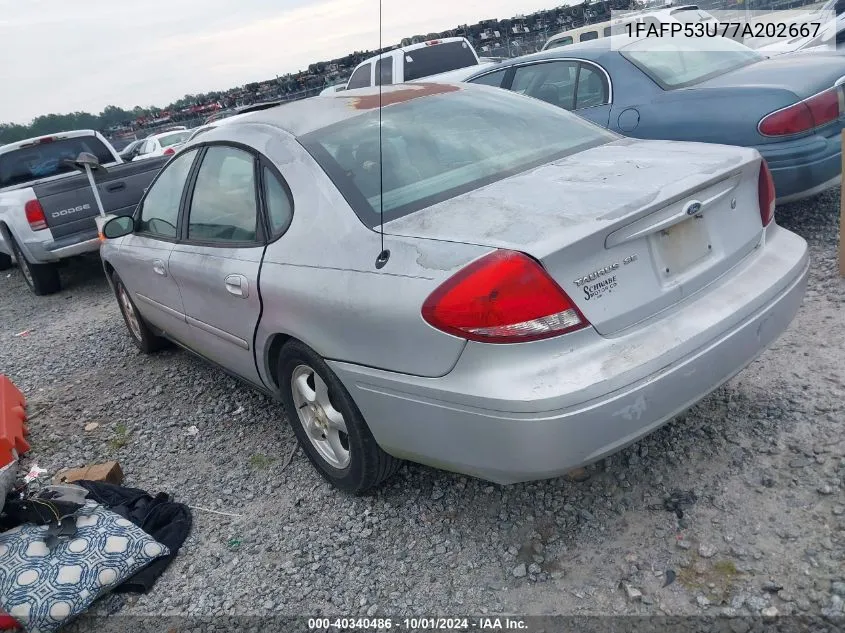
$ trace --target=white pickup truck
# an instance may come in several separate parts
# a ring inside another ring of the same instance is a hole
[[[104,169],[97,172],[96,184],[105,212],[117,215],[128,215],[132,213],[152,180],[170,157],[166,156],[137,162],[124,163],[109,142],[100,134],[91,130],[80,130],[33,138],[0,147],[0,270],[9,268],[15,259],[31,291],[37,295],[53,294],[61,289],[57,263],[66,258],[98,250],[100,245],[95,219],[99,212],[94,195],[86,175],[80,173],[65,161],[74,161],[82,153],[93,154]]]
[[[398,48],[370,58],[364,61],[356,67],[346,85],[347,90],[374,86],[417,81],[440,74],[468,67],[478,66],[481,62],[471,43],[462,36],[429,41]]]

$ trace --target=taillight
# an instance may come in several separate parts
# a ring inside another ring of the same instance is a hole
[[[175,150],[171,147],[168,148],[163,151],[163,155],[171,155],[175,154]]]
[[[37,231],[47,229],[46,217],[40,203],[37,199],[28,201],[25,205],[25,212],[26,218],[32,230]]]
[[[477,260],[448,279],[427,298],[422,308],[422,317],[433,327],[462,338],[491,343],[514,343],[553,337],[588,326],[588,322],[568,296],[536,261],[519,252],[498,250]]]
[[[758,183],[758,192],[760,213],[763,226],[766,227],[774,218],[776,194],[772,176],[764,158],[761,162]]]
[[[793,105],[768,115],[761,120],[758,127],[761,134],[768,136],[779,136],[796,134],[816,128],[836,120],[840,117],[838,88],[831,88]]]

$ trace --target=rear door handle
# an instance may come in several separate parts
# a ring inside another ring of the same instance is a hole
[[[233,295],[242,298],[248,298],[249,294],[249,284],[247,280],[243,275],[237,274],[231,274],[225,278],[225,286],[227,291]]]
[[[115,192],[120,191],[126,189],[126,185],[123,181],[118,183],[112,184],[106,186],[106,192]]]
[[[167,277],[167,271],[164,262],[161,260],[154,260],[152,266],[155,273],[161,276]]]

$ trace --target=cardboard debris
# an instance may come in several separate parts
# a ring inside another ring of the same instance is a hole
[[[83,480],[102,482],[118,485],[122,484],[124,477],[122,470],[118,462],[114,461],[110,461],[102,464],[89,465],[81,468],[67,469],[59,472],[53,479],[53,483],[57,484],[66,483],[71,483]]]

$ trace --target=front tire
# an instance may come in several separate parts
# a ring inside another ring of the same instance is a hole
[[[57,293],[61,290],[61,282],[56,264],[35,264],[28,261],[23,254],[16,242],[12,238],[11,245],[18,265],[30,290],[36,295],[41,296]]]
[[[318,354],[299,341],[289,341],[281,350],[278,365],[278,376],[281,394],[286,414],[299,442],[311,463],[326,480],[339,489],[358,494],[377,486],[394,474],[402,462],[386,453],[378,445],[356,405],[342,383]]]
[[[154,334],[139,313],[127,290],[118,275],[114,273],[112,278],[117,301],[133,343],[145,354],[150,354],[160,350],[166,346],[166,340]]]

